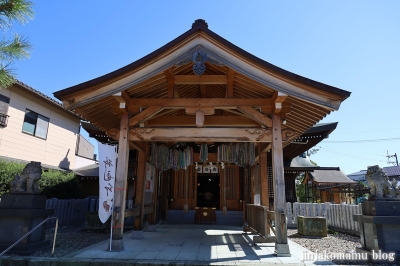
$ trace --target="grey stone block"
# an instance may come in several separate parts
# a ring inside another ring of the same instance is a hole
[[[297,216],[297,225],[298,233],[304,236],[325,237],[327,237],[327,231],[326,218],[324,217],[311,217]]]

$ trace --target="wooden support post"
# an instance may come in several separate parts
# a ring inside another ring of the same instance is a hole
[[[255,196],[255,180],[256,182],[255,178],[254,173],[255,172],[253,167],[252,169],[251,167],[250,172],[251,170],[250,174],[251,174],[250,182],[251,196],[249,205],[250,204],[255,204],[254,198]]]
[[[146,155],[148,147],[147,144],[145,150],[146,151],[138,151],[138,158],[137,162],[138,162],[136,186],[136,198],[135,202],[136,204],[139,208],[139,215],[135,217],[134,226],[134,230],[138,231],[143,229],[144,206],[145,187],[146,173]]]
[[[242,185],[244,189],[242,207],[243,205],[243,223],[247,223],[247,212],[246,214],[247,206],[246,206],[249,202],[249,198],[250,196],[248,192],[249,192],[249,180],[248,178],[250,169],[251,169],[250,167],[246,167],[245,169],[244,167],[244,176]]]
[[[129,126],[128,127],[129,119],[129,113],[122,113],[120,124],[119,144],[118,149],[118,157],[116,173],[116,177],[114,191],[113,225],[112,236],[111,251],[120,251],[124,249],[123,242],[123,232],[125,213],[126,203],[127,181],[127,175],[129,159],[129,140],[128,136]]]
[[[153,212],[149,217],[149,223],[153,225],[157,223],[156,222],[158,211],[158,206],[157,202],[159,197],[158,193],[159,189],[158,190],[159,180],[159,172],[162,170],[156,169],[156,173],[153,180],[154,184],[153,189],[153,196],[152,200]]]
[[[268,207],[269,206],[269,202],[268,183],[267,162],[267,153],[265,152],[259,155],[260,161],[259,159],[260,167],[260,172],[261,192],[261,205]]]
[[[275,225],[276,237],[277,239],[275,245],[275,255],[280,256],[291,256],[288,243],[287,234],[287,227],[285,215],[286,209],[286,200],[284,175],[283,158],[282,138],[281,129],[281,120],[279,114],[272,114],[272,152],[273,174],[274,198]]]
[[[269,199],[268,180],[267,161],[267,154],[266,152],[260,153],[261,149],[259,149],[259,154],[260,172],[261,192],[261,206],[266,206],[269,210]],[[266,233],[270,235],[270,227],[266,225]]]
[[[160,201],[160,222],[166,222],[167,218],[168,202],[168,173],[169,172],[165,171],[162,173],[161,184],[161,195],[159,195]]]

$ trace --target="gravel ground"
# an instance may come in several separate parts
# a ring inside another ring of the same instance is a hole
[[[51,248],[37,252],[31,255],[33,257],[62,257],[102,241],[109,239],[111,233],[107,232],[98,232],[84,229],[84,226],[63,226],[58,229],[54,255],[51,252]],[[357,246],[361,246],[359,236],[354,236],[342,233],[330,234],[325,238],[316,238],[302,237],[297,234],[297,229],[288,229],[288,237],[291,241],[295,242],[313,252],[318,253],[322,253],[326,250],[327,253],[347,253],[355,250]],[[387,265],[385,264],[372,264],[365,261],[333,260],[334,263],[342,265]],[[54,235],[54,229],[49,229],[46,233],[46,238],[52,243]],[[7,252],[6,256],[19,256]]]
[[[52,245],[54,237],[54,229],[48,229],[46,233],[46,239],[50,239],[50,248],[35,252],[29,256],[34,257],[62,257],[102,241],[109,239],[111,233],[107,232],[93,231],[84,229],[84,226],[64,226],[58,228],[56,240],[55,245],[54,254],[52,254]],[[5,253],[6,256],[20,256],[18,255],[9,253]]]
[[[352,253],[356,251],[356,247],[361,247],[360,237],[342,233],[337,232],[334,234],[328,234],[328,237],[319,238],[303,237],[297,234],[297,229],[288,229],[288,237],[291,241],[295,242],[313,252],[320,254],[324,254],[325,250],[327,254],[331,253],[338,254],[348,254]],[[341,265],[398,265],[396,264],[372,263],[361,260],[331,260],[335,263]]]

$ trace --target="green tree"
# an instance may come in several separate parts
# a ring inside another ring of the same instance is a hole
[[[296,188],[295,186],[296,196],[299,202],[306,202],[305,185],[302,184],[302,182],[304,178],[304,174],[302,174],[297,178],[296,178],[295,182]]]
[[[34,14],[32,6],[33,6],[32,2],[24,0],[0,0],[0,27],[3,31],[3,37],[0,43],[0,88],[4,88],[10,86],[14,81],[14,75],[13,71],[10,67],[14,61],[30,57],[29,56],[29,51],[31,47],[30,43],[23,37],[16,34],[11,38],[6,38],[6,31],[11,28],[13,23],[16,22],[23,24],[32,19]]]
[[[61,199],[80,198],[80,186],[79,179],[75,176],[73,172],[68,172],[49,169],[42,172],[42,175],[39,181],[39,189],[41,190],[41,194],[45,195],[49,198],[55,197]],[[14,178],[16,174],[21,175],[26,164],[18,162],[13,162],[2,159],[0,159],[0,197],[4,194],[8,194],[10,191],[10,183]]]

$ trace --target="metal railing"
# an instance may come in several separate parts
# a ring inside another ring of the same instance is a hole
[[[58,226],[58,217],[48,217],[35,227],[23,236],[8,248],[1,253],[0,254],[1,257],[3,255],[19,243],[29,235],[46,222],[51,219],[56,219],[55,230],[53,241],[52,250],[52,255],[54,252],[55,244],[57,232]]]

